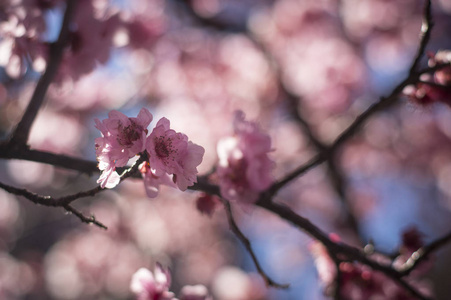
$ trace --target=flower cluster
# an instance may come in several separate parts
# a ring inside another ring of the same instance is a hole
[[[115,4],[105,1],[79,0],[76,6],[69,34],[68,46],[64,52],[55,82],[60,84],[68,80],[77,80],[84,75],[91,73],[99,64],[104,64],[109,60],[112,48],[120,46],[141,47],[150,48],[164,29],[164,17],[157,14],[150,16],[146,10],[128,15],[119,11]],[[31,1],[4,0],[0,1],[0,52],[0,66],[4,67],[8,76],[16,78],[24,75],[29,68],[42,73],[52,56],[50,45],[54,42],[51,29],[53,25],[49,16],[63,8],[66,1],[56,0],[35,0]],[[156,9],[165,4],[162,3],[152,6]],[[117,42],[122,38],[123,43]]]
[[[151,113],[143,107],[136,118],[130,118],[118,111],[110,111],[109,118],[102,121],[95,119],[96,126],[101,132],[103,136],[96,139],[96,154],[99,165],[99,169],[103,172],[97,182],[104,188],[113,188],[120,182],[120,176],[116,171],[116,167],[123,167],[128,163],[129,159],[139,154],[146,153],[148,158],[139,168],[143,176],[147,195],[152,198],[157,196],[160,184],[176,187],[183,190],[197,181],[197,167],[201,162],[205,151],[202,147],[191,142],[185,134],[176,132],[170,128],[169,120],[165,118],[160,119],[151,134],[147,136],[148,132],[147,128],[153,118]]]
[[[433,73],[433,75],[425,74],[421,77],[421,81],[414,87],[409,87],[405,90],[405,94],[414,102],[422,105],[426,105],[437,102],[441,102],[451,106],[451,65],[440,68]],[[439,51],[434,55],[430,55],[428,63],[430,67],[434,67],[451,63],[451,50],[442,50],[444,51]]]
[[[271,173],[275,163],[267,156],[271,149],[271,140],[268,134],[264,133],[256,123],[247,121],[243,112],[239,111],[235,113],[234,126],[234,135],[229,137],[225,137],[218,142],[217,149],[219,160],[217,171],[220,189],[222,196],[231,201],[238,201],[243,204],[249,204],[256,201],[259,193],[269,187],[273,181]]]
[[[171,276],[168,269],[163,269],[161,265],[157,263],[153,273],[149,270],[145,268],[141,268],[133,275],[130,286],[131,291],[135,294],[137,300],[176,300],[174,293],[170,292],[169,288],[171,284]],[[194,286],[184,286],[181,291],[180,296],[180,300],[211,300],[208,294],[208,291],[204,285],[196,285]]]

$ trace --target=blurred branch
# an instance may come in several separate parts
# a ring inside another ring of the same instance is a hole
[[[431,254],[451,241],[451,230],[449,233],[425,246],[414,252],[404,265],[401,268],[400,273],[404,276],[408,275],[422,262],[428,259]]]
[[[190,0],[177,0],[184,4],[184,10],[200,25],[215,29],[221,31],[237,31],[243,33],[261,50],[269,64],[275,72],[278,80],[277,84],[282,98],[288,104],[288,111],[293,119],[297,122],[314,146],[320,152],[326,151],[327,147],[315,134],[308,121],[303,117],[299,111],[299,106],[302,100],[297,96],[289,91],[282,79],[280,65],[277,60],[262,42],[261,42],[252,35],[245,26],[239,28],[233,24],[228,24],[217,18],[207,18],[199,15],[195,10]],[[335,155],[332,155],[327,158],[328,174],[332,184],[343,206],[346,221],[358,236],[359,231],[358,227],[358,223],[353,213],[346,195],[345,189],[346,183],[343,175],[335,160]]]
[[[278,215],[283,219],[289,222],[322,243],[327,249],[332,258],[336,261],[344,262],[345,261],[353,262],[357,261],[370,267],[375,271],[379,271],[383,273],[401,286],[407,291],[418,299],[427,300],[428,298],[420,294],[419,292],[403,279],[404,275],[395,269],[390,265],[384,265],[377,262],[368,257],[362,250],[342,243],[338,243],[331,240],[326,233],[325,233],[307,219],[297,214],[288,207],[284,205],[275,203],[270,201],[257,202],[257,205],[270,211]]]
[[[432,28],[433,26],[431,10],[431,0],[425,0],[423,16],[422,25],[420,35],[420,44],[415,58],[412,64],[410,69],[409,74],[412,75],[417,72],[421,58],[423,57],[426,47],[430,39]]]
[[[250,242],[247,238],[242,232],[237,225],[234,219],[230,203],[226,199],[220,198],[224,206],[230,228],[235,235],[240,241],[246,249],[250,255],[256,267],[258,272],[262,277],[267,285],[273,287],[283,289],[287,289],[289,286],[289,284],[281,284],[277,283],[270,278],[264,271],[261,266],[253,250]]]
[[[378,102],[372,104],[369,108],[359,115],[349,127],[342,132],[334,142],[321,153],[316,156],[306,164],[302,165],[282,179],[274,184],[269,190],[270,194],[274,194],[284,186],[313,167],[329,159],[337,150],[341,145],[353,136],[356,132],[360,130],[369,118],[379,112],[392,106],[396,103],[405,87],[412,84],[418,83],[422,74],[429,71],[428,69],[417,72],[419,62],[424,53],[425,48],[429,40],[432,27],[431,16],[431,9],[430,0],[427,0],[425,5],[423,26],[421,30],[422,34],[418,51],[412,62],[409,73],[407,78],[397,85],[387,97],[381,97]]]
[[[19,145],[24,145],[27,143],[31,127],[44,100],[44,98],[48,88],[57,72],[59,66],[63,56],[64,49],[69,40],[70,34],[70,24],[76,10],[77,0],[67,0],[66,8],[60,32],[57,41],[51,44],[50,46],[48,58],[49,58],[47,66],[44,73],[40,78],[34,91],[31,99],[22,118],[11,135],[10,140],[10,145],[14,146]]]

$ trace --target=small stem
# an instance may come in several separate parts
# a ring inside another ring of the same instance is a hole
[[[270,286],[282,289],[287,289],[289,286],[289,284],[281,284],[277,283],[270,278],[264,271],[261,266],[253,250],[250,242],[247,238],[242,232],[237,225],[235,221],[233,216],[232,211],[230,204],[227,200],[220,198],[223,204],[226,212],[228,221],[230,228],[240,241],[246,249],[250,255],[256,267],[258,272],[262,277],[265,281],[268,286]]]

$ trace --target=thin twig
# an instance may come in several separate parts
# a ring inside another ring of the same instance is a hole
[[[24,145],[27,143],[31,127],[44,100],[47,90],[56,74],[63,56],[64,49],[69,41],[70,31],[70,24],[76,10],[77,0],[67,0],[67,3],[61,28],[57,41],[50,45],[49,54],[49,60],[44,73],[40,78],[34,91],[31,99],[22,118],[13,132],[10,138],[11,145]]]
[[[42,196],[24,189],[17,188],[0,182],[0,188],[12,194],[24,197],[25,198],[36,204],[52,207],[62,207],[71,212],[78,217],[85,223],[92,223],[103,228],[107,228],[103,224],[95,220],[95,216],[86,217],[70,205],[75,200],[86,197],[92,197],[105,190],[99,186],[91,189],[62,197]],[[120,180],[122,181],[137,173],[138,168],[141,163],[148,159],[147,153],[143,152],[133,166],[122,173]]]
[[[89,218],[84,215],[79,211],[72,206],[70,205],[66,205],[64,206],[63,206],[66,211],[73,214],[78,217],[81,221],[87,224],[93,224],[103,229],[107,230],[109,228],[102,223],[96,220],[94,216],[92,214]]]
[[[99,192],[103,190],[100,186],[91,189],[66,196],[56,198],[51,196],[42,196],[24,189],[17,188],[0,182],[0,188],[8,192],[25,198],[36,204],[52,207],[63,207],[80,198],[86,197],[90,197],[95,195]]]
[[[253,250],[250,242],[247,238],[242,232],[237,225],[235,221],[233,216],[231,207],[228,201],[221,198],[223,204],[226,212],[228,221],[230,228],[240,241],[246,249],[250,255],[256,267],[258,272],[268,286],[274,287],[282,289],[287,289],[289,286],[289,284],[281,284],[277,283],[270,278],[264,271],[261,266]]]

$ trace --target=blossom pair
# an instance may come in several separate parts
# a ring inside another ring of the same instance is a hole
[[[112,111],[108,114],[108,118],[102,121],[95,119],[96,127],[103,135],[95,140],[97,159],[99,163],[99,169],[103,172],[97,182],[104,188],[114,188],[120,181],[120,177],[115,168],[126,166],[130,159],[137,155],[146,153],[148,158],[140,167],[141,173],[143,174],[146,191],[149,197],[157,197],[160,184],[176,187],[182,190],[186,190],[188,186],[193,185],[197,179],[197,167],[201,162],[205,151],[202,147],[191,142],[185,134],[177,132],[171,129],[169,120],[163,117],[157,123],[150,136],[147,129],[153,118],[152,114],[143,107],[136,118],[130,118],[118,111]]]

